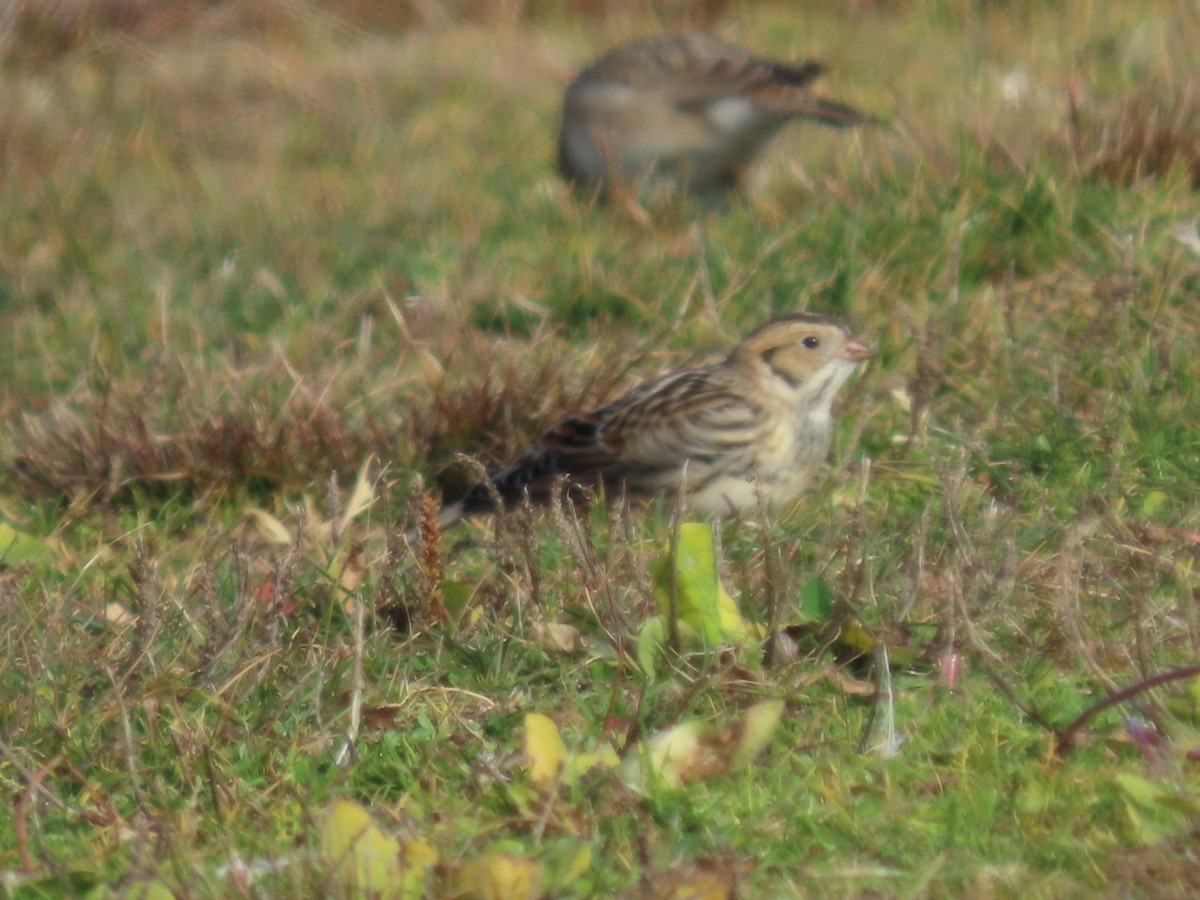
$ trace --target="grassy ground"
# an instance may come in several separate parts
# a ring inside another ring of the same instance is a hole
[[[154,880],[183,896],[321,896],[340,890],[316,840],[329,801],[348,797],[370,807],[384,833],[422,842],[439,854],[425,893],[447,896],[496,848],[537,864],[552,896],[669,896],[670,887],[737,881],[743,896],[1192,895],[1199,889],[1198,692],[1179,680],[1099,712],[1066,749],[1060,734],[1082,711],[1120,688],[1197,661],[1200,450],[1200,261],[1195,233],[1200,181],[1200,18],[1188,4],[1063,2],[771,4],[618,4],[303,2],[28,2],[0,17],[0,311],[7,347],[0,361],[0,743],[0,866],[8,892],[55,895]],[[461,450],[488,464],[507,459],[561,411],[602,399],[663,367],[703,359],[775,313],[805,308],[846,318],[880,353],[844,394],[828,475],[795,510],[721,525],[726,578],[746,617],[765,622],[770,603],[801,638],[822,630],[804,597],[832,596],[835,618],[862,626],[892,658],[892,704],[876,690],[880,670],[818,645],[757,674],[709,653],[644,677],[631,657],[633,634],[655,612],[649,574],[671,533],[661,509],[627,517],[519,516],[459,530],[415,560],[405,540],[427,486],[462,482]],[[716,219],[679,202],[653,209],[650,227],[572,198],[551,168],[560,91],[570,75],[605,46],[709,15],[720,33],[769,55],[829,59],[824,92],[887,117],[888,126],[847,134],[795,126],[774,144],[745,199]],[[674,790],[627,791],[610,772],[548,794],[533,788],[521,754],[525,713],[548,713],[571,748],[632,747],[658,729],[697,719],[725,727],[765,696],[787,700],[780,730],[754,765]],[[873,749],[889,710],[904,743],[893,757]],[[572,625],[577,647],[547,640],[547,623]]]

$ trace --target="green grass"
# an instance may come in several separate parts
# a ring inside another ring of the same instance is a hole
[[[349,797],[369,807],[387,835],[416,836],[440,854],[427,893],[445,897],[490,847],[535,859],[547,885],[586,847],[592,862],[553,895],[654,896],[705,871],[737,880],[743,896],[1189,896],[1195,889],[1197,703],[1183,681],[1097,715],[1074,750],[1056,754],[1056,732],[1115,689],[1197,660],[1200,422],[1200,257],[1172,232],[1196,218],[1200,147],[1197,17],[1175,3],[1002,3],[728,4],[717,30],[768,55],[827,57],[823,92],[888,117],[889,125],[848,134],[797,125],[773,144],[747,195],[718,218],[678,201],[652,207],[653,226],[578,201],[554,176],[553,143],[562,84],[600,49],[661,27],[640,5],[448,4],[179,4],[173,16],[107,0],[47,13],[33,0],[0,26],[0,211],[0,523],[41,541],[0,563],[0,786],[11,814],[0,828],[0,868],[10,895],[58,895],[156,880],[183,896],[337,895],[317,834],[329,801]],[[505,462],[564,410],[601,401],[660,368],[704,359],[774,314],[804,308],[844,317],[880,351],[840,398],[838,437],[826,476],[795,510],[721,525],[726,581],[753,620],[777,597],[783,625],[801,623],[803,589],[816,581],[892,654],[899,755],[873,753],[883,701],[857,691],[879,673],[820,641],[758,676],[711,654],[644,679],[631,657],[635,632],[655,611],[649,573],[671,534],[666,514],[512,517],[446,534],[441,556],[414,557],[405,540],[425,485],[452,488],[466,477],[454,454]],[[781,729],[753,766],[677,790],[633,794],[604,772],[539,797],[520,758],[525,713],[549,713],[572,749],[634,745],[656,730],[699,718],[723,728],[764,696],[787,700]],[[544,622],[573,624],[583,647],[565,655],[538,639]],[[337,527],[368,458],[373,500]],[[245,886],[223,869],[240,858],[278,866]],[[454,626],[438,616],[443,578],[466,604]],[[1130,738],[1131,713],[1164,733],[1159,751]],[[1139,803],[1130,776],[1163,788],[1168,804]],[[253,509],[271,513],[291,534],[275,536]]]

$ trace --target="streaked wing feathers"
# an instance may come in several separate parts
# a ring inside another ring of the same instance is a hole
[[[649,496],[678,487],[681,464],[687,460],[689,482],[709,468],[743,448],[751,448],[761,429],[762,409],[734,391],[710,368],[668,375],[646,385],[600,413],[608,416],[602,432],[605,445],[619,449],[604,476],[607,484],[621,483],[630,496]]]
[[[547,503],[557,480],[567,475],[569,486],[603,487],[610,492],[624,491],[629,497],[649,497],[678,487],[682,460],[688,460],[688,481],[704,478],[708,470],[744,448],[751,449],[761,430],[762,409],[730,389],[721,379],[712,377],[716,369],[702,369],[664,376],[639,388],[614,403],[590,414],[568,418],[554,426],[514,465],[494,475],[490,481],[507,506],[517,503],[527,494],[533,503]],[[494,510],[493,493],[485,483],[473,487],[462,502],[466,513]]]

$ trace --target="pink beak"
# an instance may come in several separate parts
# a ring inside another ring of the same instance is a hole
[[[850,338],[837,355],[837,358],[856,363],[867,359],[874,355],[874,351],[866,345],[854,338]]]

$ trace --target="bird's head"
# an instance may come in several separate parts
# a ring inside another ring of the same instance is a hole
[[[798,398],[808,399],[818,406],[827,406],[857,364],[873,355],[873,351],[855,337],[845,325],[834,319],[808,314],[796,314],[767,324],[749,336],[736,347],[729,358],[729,363],[759,382],[772,394],[793,403]]]

